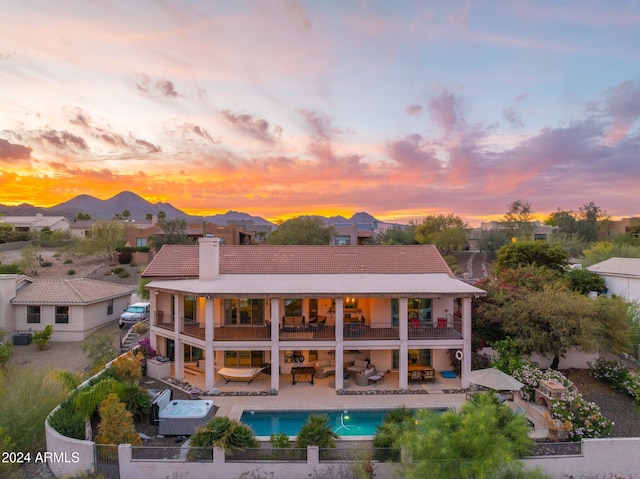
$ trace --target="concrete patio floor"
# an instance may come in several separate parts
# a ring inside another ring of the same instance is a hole
[[[385,375],[384,382],[360,387],[353,377],[345,381],[345,394],[338,394],[334,387],[335,376],[314,379],[314,385],[307,381],[300,381],[293,385],[290,374],[280,374],[280,389],[277,395],[266,394],[271,388],[271,375],[262,373],[250,383],[232,381],[227,383],[216,374],[214,388],[220,391],[221,395],[202,396],[213,400],[218,409],[216,414],[232,418],[239,419],[244,410],[284,410],[289,409],[306,410],[355,409],[390,409],[404,407],[412,409],[423,408],[452,408],[458,410],[467,399],[466,393],[461,391],[461,378],[447,379],[436,373],[435,383],[409,384],[407,392],[399,393],[398,373],[391,372]],[[186,367],[184,381],[201,390],[205,390],[205,375],[194,368]],[[530,435],[533,439],[547,437],[547,426],[534,416],[527,414],[527,418],[535,425]],[[506,404],[515,410],[517,406],[512,402],[507,400]],[[248,393],[261,393],[265,395],[244,395]]]

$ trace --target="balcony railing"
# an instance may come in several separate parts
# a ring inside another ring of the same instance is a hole
[[[462,321],[459,319],[449,319],[449,321],[436,323],[427,322],[415,323],[410,323],[408,329],[408,339],[457,339],[462,338]]]
[[[367,324],[359,322],[351,322],[343,325],[343,338],[346,340],[357,339],[355,340],[388,339],[399,339],[399,327],[390,325],[389,323],[373,323]]]

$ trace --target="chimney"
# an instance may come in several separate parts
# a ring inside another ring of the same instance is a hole
[[[199,249],[199,280],[214,280],[219,278],[220,272],[219,263],[220,265],[220,239],[212,237],[212,235],[207,235],[207,237],[200,238],[198,239]]]

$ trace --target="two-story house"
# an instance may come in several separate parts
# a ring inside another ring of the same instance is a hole
[[[431,366],[437,370],[451,370],[449,351],[453,350],[462,360],[462,387],[468,386],[467,374],[470,370],[471,344],[471,299],[486,292],[455,278],[436,248],[431,245],[392,246],[243,246],[221,245],[218,238],[201,238],[198,245],[167,245],[160,250],[142,276],[152,280],[148,285],[152,310],[151,343],[158,351],[174,361],[174,376],[181,380],[185,375],[185,365],[198,364],[204,371],[207,391],[218,381],[217,370],[222,367],[258,367],[270,363],[272,390],[279,391],[280,373],[285,374],[299,361],[309,365],[311,361],[327,359],[335,361],[335,389],[343,389],[345,377],[342,373],[355,358],[366,359],[380,371],[397,371],[397,389],[407,389],[411,365]]]

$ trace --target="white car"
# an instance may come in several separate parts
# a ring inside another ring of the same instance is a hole
[[[119,325],[121,329],[126,325],[131,325],[150,318],[150,303],[139,302],[131,305],[123,312],[119,320]]]

